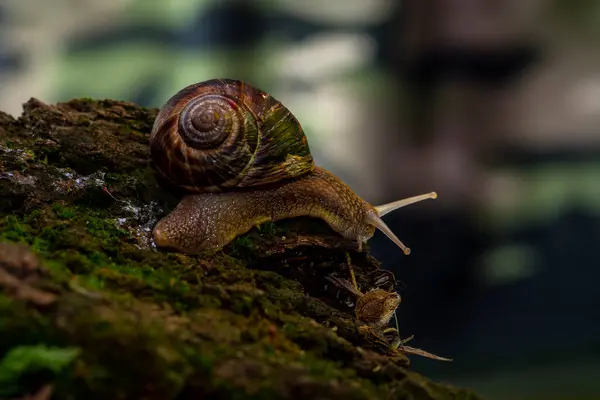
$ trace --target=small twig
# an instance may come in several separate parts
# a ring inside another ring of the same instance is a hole
[[[102,188],[105,193],[106,193],[112,198],[116,201],[119,202],[119,200],[114,196],[110,192],[106,186],[103,186]]]
[[[346,252],[346,258],[348,266],[350,276],[352,284],[357,291],[360,291],[358,287],[354,271],[352,266],[351,259],[349,252]]]
[[[402,352],[414,354],[423,356],[424,357],[436,360],[442,361],[446,361],[450,362],[454,360],[453,359],[442,357],[436,355],[420,349],[411,347],[409,346],[402,346]]]

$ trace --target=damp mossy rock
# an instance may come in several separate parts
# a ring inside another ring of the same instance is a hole
[[[409,369],[407,356],[393,349],[355,319],[349,298],[327,282],[328,275],[347,276],[349,255],[361,289],[371,287],[385,275],[376,260],[333,232],[321,221],[301,218],[259,226],[221,250],[190,256],[156,250],[150,237],[153,224],[177,204],[178,198],[158,185],[149,157],[148,138],[157,111],[121,101],[79,99],[51,106],[31,98],[19,119],[0,112],[0,399],[34,397],[38,399],[351,399],[478,399],[472,392],[433,382]]]

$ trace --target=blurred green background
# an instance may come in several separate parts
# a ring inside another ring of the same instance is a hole
[[[402,335],[415,334],[414,345],[456,360],[449,364],[414,358],[414,368],[439,380],[472,387],[490,399],[600,399],[600,255],[600,51],[600,2],[589,0],[249,0],[3,0],[0,4],[0,109],[19,116],[22,104],[32,96],[51,103],[77,97],[112,98],[158,107],[185,85],[221,76],[245,80],[280,99],[302,122],[317,162],[340,176],[373,205],[436,189],[440,199],[411,206],[385,219],[414,252],[407,258],[378,233],[371,242],[372,251],[399,279],[403,301],[399,313]]]

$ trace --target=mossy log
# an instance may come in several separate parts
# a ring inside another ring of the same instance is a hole
[[[320,221],[303,218],[261,225],[221,250],[190,256],[155,249],[149,233],[156,221],[174,207],[179,199],[159,186],[148,156],[148,137],[157,110],[118,101],[74,100],[52,106],[31,98],[19,119],[0,112],[0,398],[73,399],[185,399],[189,398],[320,399],[477,399],[470,391],[435,383],[408,368],[408,358],[400,351],[390,349],[380,337],[362,328],[354,316],[349,297],[327,282],[327,275],[347,276],[349,254],[361,288],[373,287],[376,280],[392,289],[393,283],[368,252],[357,253],[356,244],[345,241]]]

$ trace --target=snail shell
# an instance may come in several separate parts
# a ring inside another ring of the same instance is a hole
[[[264,185],[298,177],[312,171],[315,167],[304,131],[296,118],[278,101],[261,90],[236,80],[226,79],[215,79],[188,86],[169,99],[156,118],[150,140],[150,152],[156,168],[163,178],[174,187],[193,193],[218,192],[235,188],[245,188]]]

